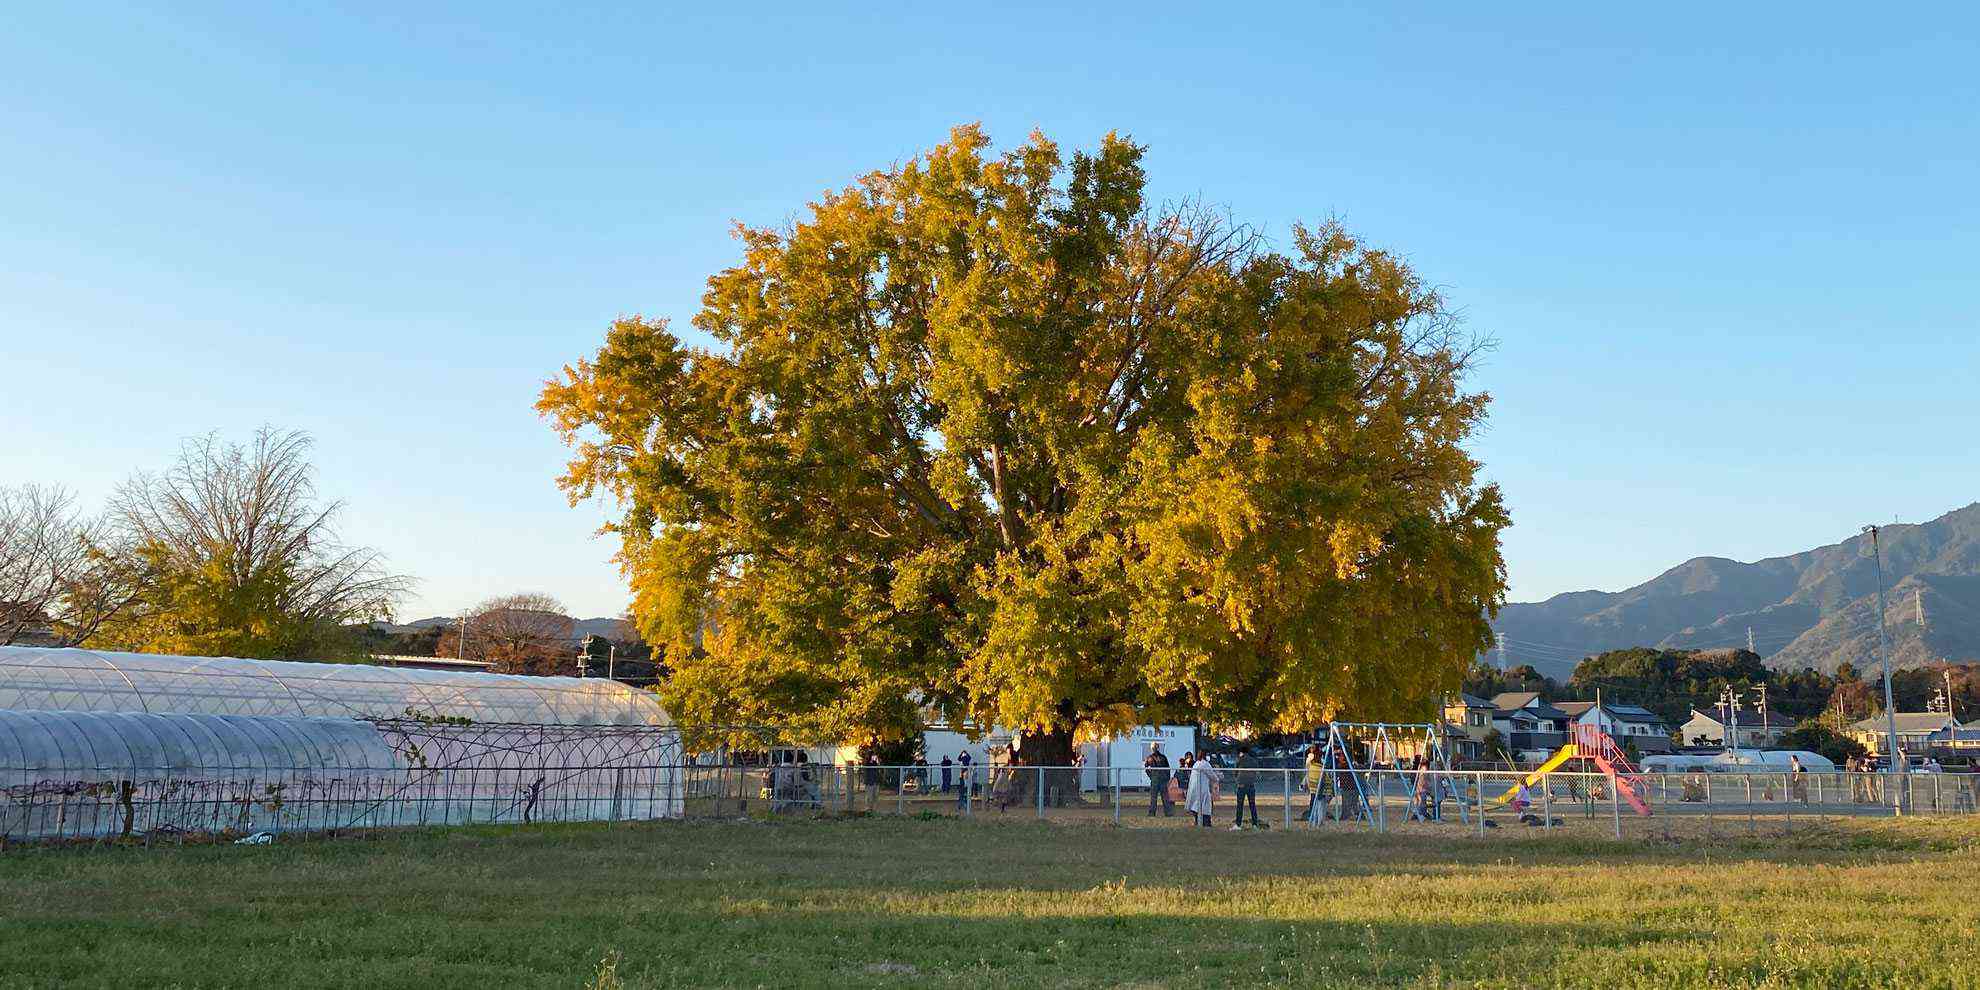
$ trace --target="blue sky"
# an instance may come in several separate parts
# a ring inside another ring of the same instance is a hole
[[[323,491],[349,503],[343,531],[422,581],[404,615],[438,614],[510,589],[546,590],[583,615],[618,613],[626,602],[605,541],[591,537],[606,510],[567,507],[552,483],[564,451],[530,409],[539,381],[595,347],[612,317],[632,312],[687,320],[706,276],[737,256],[729,222],[776,224],[864,170],[902,160],[971,120],[1008,145],[1036,126],[1067,145],[1089,146],[1111,128],[1145,142],[1155,196],[1203,196],[1282,239],[1294,221],[1338,216],[1370,240],[1404,253],[1496,346],[1475,380],[1496,397],[1491,427],[1475,446],[1516,516],[1504,543],[1516,599],[1633,584],[1698,553],[1752,559],[1843,539],[1865,521],[1920,520],[1980,498],[1975,413],[1980,347],[1974,280],[1980,249],[1980,24],[1966,9],[1575,5],[1556,8],[1243,6],[918,9],[698,5],[690,11],[513,8],[485,3],[451,8],[274,11],[278,5],[31,6],[0,13],[0,369],[0,482],[60,481],[95,502],[132,470],[163,467],[182,437],[214,430],[242,438],[263,422],[314,433]]]

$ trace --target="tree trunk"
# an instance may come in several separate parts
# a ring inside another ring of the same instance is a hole
[[[1052,767],[1043,774],[1046,788],[1045,803],[1050,806],[1084,803],[1079,786],[1079,771],[1073,768],[1075,753],[1072,730],[1067,729],[1050,733],[1024,732],[1019,734],[1017,750],[1023,764],[1028,767]],[[1040,775],[1034,770],[1021,771],[1017,783],[1022,799],[1035,805],[1037,801],[1036,788]]]

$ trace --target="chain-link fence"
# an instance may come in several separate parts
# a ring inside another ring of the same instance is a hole
[[[716,818],[873,814],[1104,823],[1130,827],[1180,827],[1346,829],[1484,836],[1527,830],[1628,837],[1671,836],[1769,824],[1791,826],[1827,818],[1973,814],[1980,799],[1980,774],[1700,773],[1623,775],[1574,771],[1308,770],[1301,768],[1156,769],[1111,768],[984,765],[939,767],[789,763],[766,766],[701,766],[688,768],[687,816]]]
[[[520,731],[463,733],[405,727],[422,763],[364,768],[183,767],[169,770],[0,768],[0,840],[7,842],[144,839],[494,823],[881,815],[1104,824],[1135,828],[1268,828],[1325,831],[1360,830],[1469,838],[1541,833],[1636,838],[1666,837],[1803,824],[1844,817],[1974,814],[1980,801],[1980,774],[1712,773],[1612,775],[1569,771],[1309,770],[1302,768],[1145,769],[1006,765],[835,765],[790,761],[750,765],[712,761],[676,763],[678,750],[646,733],[626,733],[606,744],[597,733],[573,733],[570,745]]]

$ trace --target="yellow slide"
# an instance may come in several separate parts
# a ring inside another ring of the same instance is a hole
[[[1520,784],[1516,784],[1492,802],[1495,807],[1511,801],[1517,794],[1521,786],[1532,786],[1539,783],[1543,775],[1555,769],[1566,761],[1575,757],[1578,751],[1575,743],[1569,743],[1523,779]]]

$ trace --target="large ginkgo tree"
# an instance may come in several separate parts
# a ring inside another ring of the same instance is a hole
[[[1094,152],[1067,155],[1041,135],[1002,155],[967,126],[922,156],[823,197],[784,229],[739,228],[741,260],[710,278],[695,325],[714,346],[689,345],[662,321],[631,317],[613,323],[600,350],[545,385],[538,407],[575,451],[562,484],[572,498],[610,497],[637,626],[670,657],[665,700],[687,726],[773,725],[812,739],[872,744],[906,737],[930,720],[1016,730],[1027,762],[1064,762],[1076,736],[1171,719],[1264,730],[1305,728],[1338,714],[1415,715],[1460,681],[1503,598],[1502,501],[1465,448],[1488,404],[1464,382],[1477,346],[1408,265],[1330,223],[1296,228],[1279,250],[1212,210],[1146,202],[1141,147],[1111,134]]]

